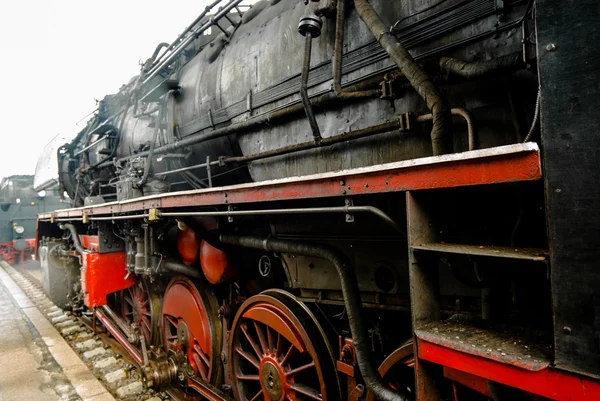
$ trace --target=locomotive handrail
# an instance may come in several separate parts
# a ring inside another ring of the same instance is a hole
[[[147,76],[142,83],[145,85],[153,78],[177,56],[184,50],[186,46],[192,42],[199,35],[211,27],[217,22],[240,4],[244,0],[232,0],[226,5],[206,23],[196,30],[193,30],[193,34],[188,36],[188,38],[184,40],[177,45],[176,46],[165,60],[157,64],[149,71]],[[216,4],[223,0],[218,0],[212,4]],[[208,11],[205,11],[201,17],[205,16]],[[195,22],[201,20],[200,16]],[[187,30],[186,34],[191,30]]]

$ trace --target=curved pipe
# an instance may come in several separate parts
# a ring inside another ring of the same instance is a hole
[[[322,139],[319,127],[314,114],[308,93],[308,80],[309,76],[312,46],[312,36],[310,32],[307,32],[305,38],[305,47],[303,59],[303,64],[301,76],[301,84],[300,93],[305,112],[312,132],[315,144],[319,145]]]
[[[153,62],[156,60],[156,59],[161,49],[165,47],[169,47],[170,45],[170,44],[166,42],[162,42],[158,44],[155,50],[150,59],[152,63]]]
[[[461,116],[465,121],[467,126],[468,142],[469,150],[474,150],[478,148],[478,137],[476,132],[474,126],[470,113],[466,109],[460,108],[451,108],[451,114]],[[416,121],[420,123],[433,120],[433,114],[426,114],[420,116],[416,118]]]
[[[362,317],[362,302],[353,266],[341,252],[330,246],[259,237],[224,234],[220,236],[221,242],[225,244],[269,251],[321,258],[330,261],[335,267],[339,276],[345,305],[347,312],[351,333],[355,347],[359,368],[368,390],[374,394],[377,399],[385,401],[404,401],[409,399],[391,389],[380,377],[371,348],[368,334]]]
[[[201,278],[202,276],[200,273],[200,271],[192,267],[190,267],[179,262],[172,260],[166,260],[163,264],[164,268],[173,272],[183,274],[195,278]]]
[[[466,79],[470,79],[483,78],[504,73],[511,73],[525,68],[526,64],[523,60],[522,52],[516,52],[511,54],[503,56],[487,61],[479,61],[469,62],[447,57],[442,57],[439,62],[440,69],[446,77],[454,76]]]
[[[442,94],[422,68],[412,57],[396,37],[389,32],[389,28],[384,25],[379,16],[367,0],[354,0],[356,9],[360,17],[369,28],[376,39],[396,64],[412,86],[423,99],[433,116],[433,127],[431,133],[432,146],[434,155],[439,155],[451,152],[452,148],[451,132],[452,126],[450,108]]]
[[[143,187],[147,183],[149,176],[150,170],[158,136],[160,130],[163,114],[163,110],[164,106],[160,108],[155,124],[156,124],[154,134],[150,146],[149,153],[146,159],[146,163],[144,167],[144,171],[142,177],[136,183],[139,187]]]
[[[334,55],[332,63],[333,71],[333,88],[336,95],[341,99],[351,99],[372,97],[381,94],[381,89],[376,89],[361,91],[344,91],[341,85],[343,49],[344,33],[345,6],[346,0],[337,0],[336,27],[334,49]]]
[[[82,255],[88,250],[86,249],[85,249],[81,243],[79,236],[78,231],[75,225],[71,223],[66,223],[68,224],[60,224],[59,227],[63,230],[69,230],[71,234],[73,241],[75,247],[78,253]]]

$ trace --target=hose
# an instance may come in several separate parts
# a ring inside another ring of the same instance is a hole
[[[529,142],[536,128],[540,113],[541,91],[541,86],[538,90],[534,114],[534,118],[532,124],[526,137],[523,142]]]
[[[379,16],[367,0],[354,0],[356,9],[360,17],[369,28],[375,38],[388,54],[412,86],[423,99],[433,116],[433,127],[431,133],[432,148],[434,156],[452,152],[452,119],[449,105],[439,90],[420,65],[416,63],[412,57],[395,36],[390,33]]]
[[[526,67],[521,51],[510,54],[487,61],[481,61],[467,62],[452,58],[442,57],[439,62],[440,68],[443,74],[448,78],[454,76],[466,79],[471,79],[482,78],[517,71]]]
[[[67,224],[63,224],[59,225],[59,228],[63,230],[69,230],[71,234],[72,238],[75,248],[79,254],[83,255],[87,250],[83,246],[80,241],[78,231],[75,225],[71,223],[65,223]]]
[[[362,317],[362,301],[355,273],[352,265],[341,252],[330,246],[250,236],[244,236],[229,234],[220,235],[220,241],[225,244],[263,250],[271,252],[287,253],[320,258],[330,261],[336,269],[340,279],[342,292],[347,313],[352,337],[356,352],[358,365],[367,389],[374,394],[377,399],[385,401],[404,401],[409,399],[393,390],[385,383],[379,374],[373,353],[370,347],[369,337]]]

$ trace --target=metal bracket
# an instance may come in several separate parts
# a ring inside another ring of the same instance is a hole
[[[229,223],[232,223],[233,221],[233,217],[228,215],[228,217],[227,218]],[[228,205],[228,212],[229,212],[233,211],[233,207],[232,205]]]
[[[159,219],[159,214],[158,209],[154,208],[152,208],[148,210],[148,221],[158,221]]]
[[[251,117],[253,109],[252,106],[252,91],[249,91],[246,98],[246,103],[247,111],[250,115]]]
[[[411,123],[412,115],[409,113],[400,114],[399,121],[400,124],[399,131],[410,131],[411,129]]]
[[[210,127],[214,129],[215,127],[214,121],[213,120],[212,111],[213,110],[209,109],[207,115],[208,113],[208,118]]]
[[[353,223],[354,221],[354,214],[348,213],[346,213],[345,217],[345,221],[348,223]],[[351,198],[347,197],[345,199],[345,205],[347,208],[350,207],[354,206],[353,201]]]

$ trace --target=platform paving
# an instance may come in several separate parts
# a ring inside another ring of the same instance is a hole
[[[0,401],[23,401],[28,400],[61,401],[95,400],[114,401],[114,399],[100,383],[47,319],[4,270],[0,267]]]

